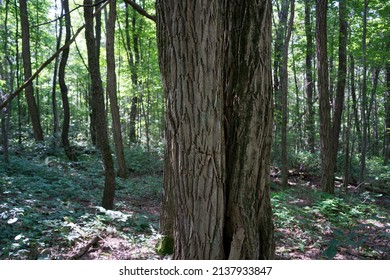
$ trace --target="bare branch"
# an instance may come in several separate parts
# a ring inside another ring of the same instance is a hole
[[[140,6],[138,4],[131,0],[125,0],[123,1],[133,7],[137,12],[155,22],[156,22],[156,17],[155,15],[151,15],[147,12]]]

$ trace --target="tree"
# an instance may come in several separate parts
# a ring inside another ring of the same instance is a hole
[[[310,152],[313,153],[315,152],[315,134],[314,111],[313,101],[314,91],[314,85],[312,65],[313,55],[313,38],[311,22],[311,0],[305,0],[305,23],[306,45],[306,49],[305,72],[305,87],[307,108],[306,129],[308,136],[308,144]]]
[[[339,0],[339,40],[338,63],[338,70],[337,85],[335,102],[332,127],[333,133],[333,161],[336,168],[337,162],[337,156],[339,145],[339,138],[341,127],[342,115],[344,103],[345,87],[346,83],[347,67],[347,23],[346,19],[347,13],[347,5],[346,0]]]
[[[288,170],[287,147],[287,139],[288,107],[288,49],[289,43],[291,36],[294,18],[295,0],[291,0],[290,7],[290,17],[286,32],[283,39],[282,52],[281,56],[282,58],[281,68],[279,73],[280,75],[280,88],[282,103],[282,152],[281,150],[282,158],[282,186],[286,189],[288,185]]]
[[[322,177],[321,182],[323,192],[334,193],[334,174],[335,164],[333,158],[333,144],[330,101],[329,87],[327,45],[327,0],[317,0],[316,9],[316,46],[317,62],[318,82],[319,106],[320,128],[321,157],[322,169]]]
[[[31,65],[30,42],[29,22],[28,18],[27,5],[27,0],[19,0],[20,12],[21,25],[22,37],[22,52],[24,72],[24,77],[27,81],[32,75]],[[31,82],[25,89],[25,93],[29,112],[33,128],[35,140],[38,141],[43,141],[43,131],[41,125],[40,118],[37,105],[34,96],[33,86]]]
[[[217,1],[209,2],[195,1],[191,2],[170,0],[160,0],[156,3],[159,59],[167,105],[166,120],[167,154],[165,163],[169,178],[165,178],[164,195],[173,198],[173,211],[168,209],[164,213],[174,213],[174,227],[175,259],[271,259],[274,255],[273,227],[269,191],[269,170],[272,118],[271,45],[271,0],[243,1]]]
[[[385,132],[384,151],[384,164],[388,164],[390,157],[390,62],[387,62],[385,66],[386,67],[385,72],[386,70],[386,80],[385,101],[385,112],[386,110],[385,119],[385,129],[384,134]],[[390,42],[388,42],[387,46],[387,50],[390,50]]]
[[[366,168],[367,139],[368,122],[367,124],[367,80],[366,82],[367,76],[367,20],[368,4],[368,0],[364,0],[363,19],[362,49],[363,76],[362,85],[362,98],[361,107],[362,129],[361,152],[360,163],[361,161],[360,172],[360,182],[364,182],[365,178]]]
[[[67,64],[69,53],[69,46],[64,49],[62,55],[59,67],[59,86],[60,84],[63,112],[63,121],[61,137],[62,143],[65,153],[69,160],[74,161],[78,160],[75,153],[70,145],[69,138],[70,114],[70,109],[68,97],[68,88],[65,81],[65,69]],[[71,20],[69,12],[69,0],[62,0],[62,4],[65,17],[65,44],[69,43],[71,38]]]
[[[96,113],[96,130],[98,146],[102,154],[105,173],[105,183],[102,206],[107,209],[113,209],[115,192],[115,173],[108,136],[107,126],[107,122],[104,103],[104,97],[100,71],[98,62],[99,58],[96,51],[96,41],[94,36],[92,0],[84,0],[85,35],[87,45],[88,59],[88,64],[91,81],[92,105]]]
[[[106,27],[107,31],[106,46],[107,68],[107,84],[106,91],[108,95],[110,100],[110,104],[112,119],[112,127],[114,139],[116,153],[119,169],[119,177],[123,178],[127,178],[127,171],[124,153],[123,143],[121,129],[120,116],[118,103],[117,96],[117,83],[115,61],[115,32],[116,10],[116,0],[111,0],[109,5],[110,9]]]

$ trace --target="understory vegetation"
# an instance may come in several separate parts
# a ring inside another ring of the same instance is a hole
[[[69,162],[62,155],[62,151],[42,145],[33,145],[18,151],[14,150],[9,164],[0,163],[0,259],[159,259],[171,257],[157,254],[158,241],[162,238],[159,234],[159,219],[163,180],[162,155],[156,152],[148,152],[139,146],[130,147],[126,153],[130,177],[126,179],[116,178],[116,210],[105,210],[101,205],[104,176],[101,160],[98,152],[94,148],[86,147],[78,148],[78,162]],[[333,196],[321,192],[318,185],[319,179],[307,170],[291,171],[288,189],[282,190],[279,184],[279,178],[273,169],[271,187],[275,229],[276,259],[389,259],[390,235],[389,207],[390,203],[390,169],[376,164],[374,159],[369,161],[371,184],[363,193],[351,184],[346,193],[340,186],[336,187],[337,193]],[[304,156],[300,154],[300,162],[304,163]]]

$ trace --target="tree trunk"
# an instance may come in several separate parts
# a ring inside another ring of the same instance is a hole
[[[214,2],[201,0],[192,2],[168,0],[158,0],[157,5],[157,20],[159,59],[167,105],[166,119],[167,123],[167,139],[166,176],[164,189],[165,195],[174,198],[174,259],[268,259],[274,257],[274,246],[272,216],[269,193],[269,167],[272,120],[271,27],[271,2],[258,0],[247,3],[239,0]]]
[[[377,118],[376,101],[376,95],[378,83],[380,72],[381,71],[380,67],[374,67],[372,70],[372,79],[371,77],[372,85],[369,106],[367,112],[367,120],[368,126],[367,124],[368,131],[367,133],[368,137],[368,141],[367,141],[369,146],[372,147],[372,154],[377,155],[376,150],[377,152],[377,145],[375,141],[372,145],[372,134],[374,135],[376,141],[378,141],[377,127],[376,116]],[[373,119],[372,122],[372,126],[370,125],[371,121],[371,117]],[[373,134],[371,128],[372,127],[374,128],[374,132]]]
[[[137,67],[139,63],[139,56],[138,39],[137,35],[135,31],[136,20],[136,16],[134,14],[131,22],[132,28],[130,28],[130,9],[128,4],[126,4],[126,19],[125,23],[126,39],[126,46],[128,57],[129,66],[130,66],[131,77],[133,88],[133,96],[131,99],[131,103],[129,119],[129,137],[130,143],[135,143],[137,139],[136,134],[136,122],[138,114],[138,102],[139,100],[138,95],[139,85],[138,78]],[[132,37],[133,43],[132,45],[130,34],[134,35]],[[132,50],[132,46],[133,44],[133,52]]]
[[[313,78],[312,62],[313,58],[313,38],[311,22],[311,0],[305,0],[305,23],[306,45],[306,53],[305,70],[305,74],[306,78],[305,83],[306,98],[307,108],[306,129],[308,136],[308,147],[310,152],[313,153],[315,152],[315,132],[313,94],[314,85]]]
[[[358,105],[356,93],[355,80],[355,67],[354,58],[351,54],[350,56],[350,73],[351,89],[351,93],[353,109],[354,118],[354,122],[356,130],[358,137],[361,135],[360,123],[358,111]]]
[[[30,44],[30,39],[29,24],[27,8],[27,0],[19,0],[20,12],[21,25],[22,37],[22,52],[24,71],[24,77],[27,81],[32,75],[31,65]],[[34,137],[36,141],[43,141],[44,139],[37,105],[34,96],[32,82],[26,87],[25,92],[29,113],[31,120],[33,128],[34,133]]]
[[[274,69],[273,74],[274,80],[273,78],[274,110],[274,141],[273,148],[274,146],[273,154],[276,155],[276,160],[281,162],[283,167],[283,159],[284,153],[283,148],[283,144],[282,142],[286,139],[283,139],[283,104],[282,83],[281,79],[283,78],[282,67],[283,69],[283,48],[286,35],[288,16],[289,5],[288,4],[288,0],[281,0],[276,2],[278,19],[279,21],[277,25],[275,24],[276,33],[274,43],[274,61],[273,65]],[[279,136],[281,135],[281,141],[280,143]],[[279,1],[281,6],[279,8]],[[278,157],[280,154],[280,158]]]
[[[280,73],[280,91],[282,102],[282,148],[281,152],[282,166],[282,187],[286,189],[288,185],[288,169],[287,146],[287,140],[288,106],[288,49],[289,43],[291,36],[294,18],[295,0],[291,0],[290,13],[290,17],[286,33],[283,39],[282,52],[282,57]]]
[[[59,121],[57,105],[57,80],[58,68],[60,57],[58,56],[55,60],[54,68],[53,72],[52,93],[52,101],[53,123],[53,134],[54,138],[57,138],[57,136],[59,129]],[[60,47],[62,38],[62,20],[59,20],[59,28],[56,20],[56,22],[55,26],[57,39],[56,46],[56,51],[58,51]],[[61,10],[60,14],[62,18],[63,15],[63,7],[61,2]],[[58,10],[57,1],[55,1],[55,7],[56,11]]]
[[[105,209],[113,209],[114,205],[115,187],[115,172],[108,137],[107,124],[104,101],[104,96],[99,66],[97,62],[99,58],[96,51],[96,43],[93,28],[93,17],[92,0],[84,0],[84,16],[86,24],[85,31],[85,36],[87,44],[88,60],[88,64],[91,81],[92,105],[96,112],[96,132],[98,136],[97,139],[98,146],[102,154],[105,174],[105,182],[102,205]]]
[[[64,149],[65,154],[69,160],[73,161],[77,161],[76,154],[70,145],[69,138],[70,116],[70,109],[68,97],[68,88],[65,82],[65,71],[69,55],[69,47],[65,48],[62,54],[59,69],[59,83],[61,91],[62,104],[63,110],[63,120],[61,138]],[[69,0],[62,0],[62,5],[64,10],[65,18],[65,43],[69,42],[71,38],[71,20],[69,12]]]
[[[337,85],[333,119],[333,161],[336,168],[337,164],[337,156],[339,145],[339,138],[341,127],[342,114],[344,105],[344,100],[346,80],[347,68],[347,23],[346,19],[347,9],[347,5],[346,0],[339,0],[339,39],[338,62],[338,70]]]
[[[119,168],[119,177],[123,178],[127,178],[127,170],[125,161],[120,119],[119,109],[117,97],[117,85],[115,61],[115,32],[116,10],[116,0],[111,0],[108,20],[106,26],[107,35],[106,42],[107,76],[107,83],[106,92],[110,99],[110,104],[112,119],[112,126],[116,152],[117,160]]]
[[[361,155],[360,162],[361,160],[360,173],[360,182],[365,182],[366,164],[367,140],[367,134],[368,126],[366,114],[367,114],[367,81],[366,83],[367,75],[367,59],[366,54],[367,48],[366,44],[367,28],[367,18],[368,4],[368,0],[364,0],[363,24],[362,46],[363,66],[363,70],[362,93],[361,111],[362,125],[362,130],[361,151]]]
[[[390,63],[388,62],[387,61],[385,70],[386,72],[386,81],[385,102],[385,127],[384,154],[384,163],[386,166],[389,162],[390,156]],[[390,48],[390,43],[388,43],[388,51]]]
[[[10,8],[10,2],[11,1],[7,0],[5,4],[4,35],[3,33],[4,39],[3,47],[4,55],[4,63],[0,64],[0,80],[5,80],[5,85],[0,88],[0,98],[1,102],[7,98],[8,94],[13,92],[14,85],[15,79],[15,74],[12,60],[10,57],[8,46],[8,38],[9,34],[8,29],[8,20]],[[11,107],[11,102],[5,108],[1,109],[1,123],[2,141],[4,161],[7,165],[9,162],[9,133],[10,129]]]
[[[331,113],[329,89],[327,49],[327,0],[317,0],[316,11],[317,20],[316,21],[316,45],[317,59],[319,106],[320,128],[321,155],[322,169],[322,174],[321,183],[323,192],[334,193],[334,171],[335,165],[333,159],[333,145],[332,132]]]

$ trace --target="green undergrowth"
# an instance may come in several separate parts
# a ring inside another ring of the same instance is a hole
[[[274,213],[275,233],[278,245],[277,254],[279,258],[285,259],[310,257],[316,259],[378,259],[389,258],[389,240],[390,225],[388,208],[380,203],[384,199],[381,194],[369,193],[340,195],[332,196],[316,190],[301,188],[292,188],[287,190],[274,192],[271,199]]]
[[[87,242],[96,235],[116,236],[138,245],[147,246],[151,239],[157,239],[158,223],[158,215],[152,211],[144,208],[148,205],[158,205],[161,195],[162,181],[161,174],[142,169],[142,174],[130,173],[130,178],[126,179],[117,178],[115,207],[115,211],[107,211],[100,207],[102,198],[104,179],[103,167],[98,152],[79,153],[77,162],[69,162],[63,157],[51,151],[50,153],[41,147],[39,151],[24,151],[23,156],[12,156],[8,165],[0,162],[0,259],[62,259],[67,258],[66,252],[70,251],[79,243]],[[143,159],[139,151],[139,160]],[[132,164],[138,164],[135,159]],[[149,158],[151,155],[143,155]]]

